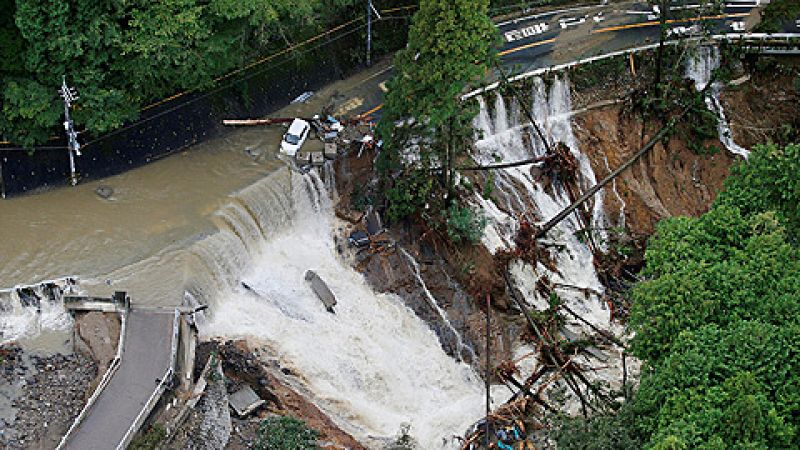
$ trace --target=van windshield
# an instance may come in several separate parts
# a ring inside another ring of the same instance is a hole
[[[299,136],[287,133],[285,136],[285,141],[290,144],[294,145],[298,144],[300,140]]]

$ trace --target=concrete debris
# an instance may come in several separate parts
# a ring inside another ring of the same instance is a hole
[[[243,388],[230,395],[229,399],[229,403],[239,417],[242,418],[246,417],[266,402],[258,396],[249,386],[245,385]]]
[[[371,209],[365,218],[367,231],[370,236],[374,236],[383,232],[384,228],[380,217],[374,209]]]
[[[338,303],[334,295],[330,290],[326,283],[312,270],[308,270],[305,275],[305,280],[310,282],[311,288],[324,305],[327,311],[331,313],[335,313],[333,307]]]
[[[54,448],[63,434],[80,411],[90,391],[89,387],[97,372],[96,366],[91,359],[82,355],[65,355],[59,354],[43,357],[28,354],[15,346],[2,346],[0,350],[0,448],[7,449],[46,448]]]
[[[103,185],[98,187],[95,191],[96,194],[100,197],[107,200],[111,199],[114,193],[114,189],[112,187],[105,185]]]

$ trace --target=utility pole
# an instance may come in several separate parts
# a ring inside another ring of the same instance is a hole
[[[366,63],[367,67],[371,66],[371,58],[372,36],[372,19],[373,13],[378,20],[382,19],[380,15],[373,5],[371,0],[367,0],[367,31],[366,54]]]
[[[80,145],[77,140],[77,133],[74,128],[74,124],[70,116],[71,103],[79,98],[76,89],[68,87],[64,76],[62,79],[62,85],[59,92],[64,101],[65,116],[64,125],[65,131],[67,136],[70,165],[70,181],[73,186],[77,184],[77,177],[75,167],[74,155],[81,156],[80,149]]]

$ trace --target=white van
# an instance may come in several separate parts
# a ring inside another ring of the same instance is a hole
[[[281,152],[289,156],[294,157],[299,149],[301,148],[307,138],[310,131],[310,124],[303,119],[295,118],[286,133],[285,133],[281,142]]]

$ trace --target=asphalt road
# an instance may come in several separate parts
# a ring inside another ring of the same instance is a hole
[[[635,1],[609,5],[599,4],[534,14],[498,23],[497,26],[502,38],[502,45],[498,48],[501,64],[508,74],[515,74],[658,42],[660,35],[659,12],[647,2]],[[681,18],[668,20],[670,37],[690,36],[698,32],[698,25],[701,21],[709,24],[715,34],[748,32],[758,20],[757,0],[727,0],[722,13],[703,12],[700,8],[701,1],[690,2],[672,11]],[[380,116],[380,95],[372,95],[362,108],[362,114],[377,120]],[[782,31],[788,33],[800,33],[800,16],[795,21],[786,23]],[[387,71],[381,75],[380,81],[388,80],[393,72]]]
[[[106,450],[116,448],[154,391],[170,365],[174,313],[134,311],[130,312],[127,320],[124,347],[121,365],[64,447],[71,450]]]
[[[512,72],[522,72],[625,49],[657,42],[660,34],[659,12],[643,1],[622,4],[590,6],[537,14],[499,23],[498,27],[504,43],[498,51],[504,66]],[[708,22],[716,33],[737,32],[743,31],[747,23],[755,23],[746,19],[753,11],[756,1],[727,1],[722,14],[703,11],[690,4],[683,7],[688,9],[674,10],[673,13],[683,17],[667,21],[671,36],[685,36],[698,33],[699,18]]]

